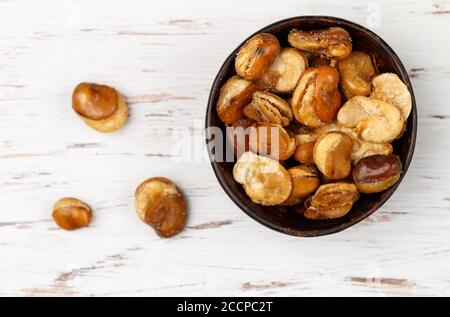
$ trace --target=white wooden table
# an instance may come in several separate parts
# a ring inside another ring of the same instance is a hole
[[[298,0],[210,1],[165,0],[161,1],[71,1],[52,0],[30,1],[0,0],[0,295],[88,296],[123,295],[129,296],[166,295],[275,295],[279,296],[326,295],[450,295],[450,61],[450,1],[374,1],[368,4],[357,1],[302,1]],[[236,207],[220,188],[207,161],[200,160],[204,149],[196,149],[194,157],[180,161],[174,149],[182,134],[188,135],[188,141],[203,143],[201,133],[208,94],[215,75],[226,56],[247,36],[263,26],[287,17],[310,14],[339,16],[370,27],[394,48],[410,72],[418,104],[419,128],[415,156],[405,179],[395,194],[378,212],[358,225],[335,235],[310,239],[290,237],[270,230],[252,220]],[[187,229],[174,239],[162,240],[138,220],[133,207],[134,189],[145,178],[162,175],[171,178],[185,191],[189,202],[190,216]],[[71,110],[71,91],[81,81],[105,83],[118,88],[130,101],[131,117],[125,128],[114,134],[101,134],[87,127]],[[62,196],[77,196],[94,207],[95,219],[89,228],[70,233],[57,228],[50,216],[53,202]]]

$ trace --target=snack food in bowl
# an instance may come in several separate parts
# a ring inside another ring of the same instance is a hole
[[[216,159],[211,142],[207,140],[214,170],[224,190],[246,213],[271,228],[287,233],[302,236],[322,235],[342,230],[361,220],[376,210],[394,191],[407,169],[413,153],[416,129],[416,114],[414,96],[406,72],[395,53],[378,37],[363,27],[347,21],[330,17],[299,17],[278,22],[261,30],[246,41],[227,59],[214,83],[209,102],[206,120],[206,127],[218,126],[228,130],[247,122],[241,140],[245,141],[245,153],[231,162],[221,162]]]

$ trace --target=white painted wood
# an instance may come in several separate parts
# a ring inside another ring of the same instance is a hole
[[[297,0],[207,1],[166,0],[162,1],[62,1],[54,0],[26,1],[0,0],[0,295],[77,295],[146,295],[380,295],[450,295],[450,149],[448,140],[450,131],[450,59],[450,1],[374,1],[368,4],[358,1],[301,1]],[[176,130],[185,129],[202,143],[199,131],[212,81],[225,57],[245,37],[267,24],[292,16],[309,14],[336,15],[369,26],[395,49],[411,73],[419,110],[419,132],[414,160],[400,188],[381,210],[365,221],[339,234],[311,239],[289,237],[266,229],[243,214],[226,196],[216,181],[208,162],[172,163],[171,149],[177,141]],[[134,189],[144,178],[161,174],[174,179],[187,194],[190,207],[189,228],[174,239],[162,240],[136,218],[133,206]],[[70,98],[73,87],[80,81],[91,81],[109,84],[119,89],[131,101],[131,118],[124,129],[112,135],[100,134],[85,126],[70,110]],[[79,197],[95,208],[95,218],[92,227],[71,233],[57,229],[50,217],[51,206],[56,199],[67,195]]]

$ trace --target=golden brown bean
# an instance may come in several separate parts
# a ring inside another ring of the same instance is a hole
[[[262,76],[270,67],[280,52],[281,48],[278,39],[271,34],[266,33],[262,33],[256,35],[246,42],[243,47],[239,51],[235,60],[235,68],[238,75],[248,80],[253,80]]]
[[[354,96],[368,96],[371,92],[371,80],[376,72],[374,65],[373,67],[371,56],[359,51],[355,51],[346,59],[339,62],[338,66],[340,74],[342,91],[343,91],[346,98],[349,99]]]
[[[282,204],[290,206],[298,204],[315,191],[320,184],[319,174],[316,169],[313,165],[300,165],[288,169],[288,172],[291,178],[292,184],[292,190],[287,200]]]
[[[403,121],[406,121],[411,111],[412,107],[412,102],[411,95],[407,87],[396,74],[390,73],[384,73],[374,77],[372,80],[372,90],[371,97],[382,100],[391,104],[397,107],[401,112]]]
[[[348,128],[355,128],[359,136],[363,139],[369,142],[379,143],[390,142],[399,137],[403,131],[404,127],[404,122],[400,111],[396,106],[377,99],[361,96],[355,96],[347,101],[338,112],[337,119],[338,123]]]
[[[253,93],[257,91],[257,87],[251,82],[241,78],[238,76],[233,76],[224,84],[220,91],[220,95],[216,107],[220,119],[227,124],[232,124],[236,121],[244,117],[243,108],[251,102],[252,100]]]
[[[80,115],[89,119],[96,120],[105,119],[113,114],[116,110],[118,106],[118,94],[115,89],[107,86],[90,83],[80,83],[75,89],[72,97],[73,109]]]
[[[343,216],[349,212],[359,197],[358,191],[355,184],[342,182],[333,183],[322,185],[319,187],[314,195],[305,201],[305,207],[307,211],[318,213],[327,218],[338,218]]]
[[[295,48],[283,48],[271,66],[260,80],[264,85],[266,87],[277,93],[289,93],[294,90],[301,75],[308,67],[308,60],[306,56]]]
[[[153,227],[155,231],[160,237],[167,238],[174,236],[184,229],[186,222],[186,207],[184,197],[180,194],[169,194],[158,200],[147,208],[145,222]]]
[[[282,165],[277,161],[267,157],[259,156],[251,152],[245,152],[236,163],[233,169],[233,176],[236,181],[243,185],[245,191],[252,201],[258,204],[267,206],[278,205],[284,202],[290,195],[292,188],[292,183],[290,175]]]
[[[312,127],[319,127],[332,122],[336,117],[337,112],[341,106],[341,98],[338,88],[339,74],[334,68],[326,66],[319,66],[321,67],[310,68],[303,73],[294,92],[291,103],[294,116],[302,124]]]
[[[78,199],[68,197],[70,198],[63,198],[59,200],[54,204],[53,209],[52,216],[56,224],[60,227],[64,229],[69,231],[78,229],[89,225],[91,221],[92,217],[92,210],[87,204],[83,202]]]
[[[352,45],[350,36],[347,31],[339,27],[332,27],[328,29],[309,31],[293,30],[289,33],[288,40],[291,45],[292,46],[301,50],[320,54],[325,57],[340,60],[347,58],[350,54],[352,50]]]
[[[316,135],[317,137],[323,134],[331,131],[335,131],[342,132],[348,135],[352,140],[353,144],[351,158],[352,156],[352,164],[356,164],[361,158],[377,154],[388,154],[392,153],[393,149],[392,145],[386,142],[380,143],[376,143],[367,141],[361,138],[355,130],[335,123],[332,123],[319,128],[314,129],[313,136]],[[297,136],[297,142],[299,139]]]
[[[341,96],[338,87],[339,79],[339,75],[338,71],[334,68],[326,66],[318,67],[318,71],[316,81],[316,89],[315,93],[316,111],[317,115],[322,122],[327,123],[331,123],[336,117],[338,111],[341,106]]]
[[[326,178],[332,180],[336,180],[344,178],[350,174],[351,168],[351,157],[353,144],[352,139],[346,134],[341,132],[333,131],[332,132],[328,132],[320,136],[316,142],[314,148],[314,161],[319,170],[323,173]]]
[[[318,68],[309,68],[302,74],[294,91],[291,103],[293,114],[297,121],[307,126],[314,127],[320,127],[324,124],[317,115],[316,110],[315,96],[316,92],[316,80],[318,72]]]
[[[113,88],[107,86],[90,83],[80,83],[74,90],[72,97],[72,106],[74,110],[83,120],[87,124],[93,128],[101,132],[112,132],[122,127],[126,122],[128,118],[128,106],[124,97]]]
[[[375,155],[362,158],[356,165],[352,173],[353,178],[359,191],[365,193],[374,193],[386,190],[398,181],[402,172],[402,163],[398,156],[390,154],[392,155]]]
[[[135,206],[137,214],[142,221],[152,227],[158,235],[165,238],[174,236],[183,230],[185,226],[187,215],[186,206],[184,197],[175,184],[169,179],[162,177],[155,177],[146,180],[137,187],[135,194]]]
[[[285,100],[280,97],[276,95],[271,93],[258,91],[253,94],[252,102],[243,109],[244,114],[249,118],[259,122],[266,122],[270,123],[279,124],[283,126],[288,126],[293,117],[292,111],[290,106]]]

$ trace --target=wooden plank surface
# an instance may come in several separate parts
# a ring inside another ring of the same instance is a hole
[[[450,131],[450,59],[450,1],[330,1],[268,0],[236,1],[118,1],[0,0],[0,296],[49,295],[99,296],[104,295],[269,295],[284,296],[307,295],[450,295],[450,150],[448,138]],[[287,17],[310,14],[339,16],[370,27],[394,48],[410,72],[418,104],[419,128],[414,160],[403,182],[393,197],[372,217],[341,233],[321,238],[303,239],[286,236],[269,230],[250,219],[231,202],[218,185],[208,161],[202,160],[202,123],[210,86],[223,60],[244,38],[263,26]],[[163,241],[137,219],[133,205],[134,189],[143,180],[156,174],[173,178],[186,193],[191,211],[187,230],[173,239]],[[87,127],[71,112],[70,97],[73,88],[80,80],[111,84],[128,97],[132,115],[125,128],[111,135],[100,134]],[[66,195],[80,197],[94,207],[95,218],[91,227],[71,234],[56,228],[49,215],[54,200]],[[192,154],[179,155],[174,149],[184,140],[198,144]]]

